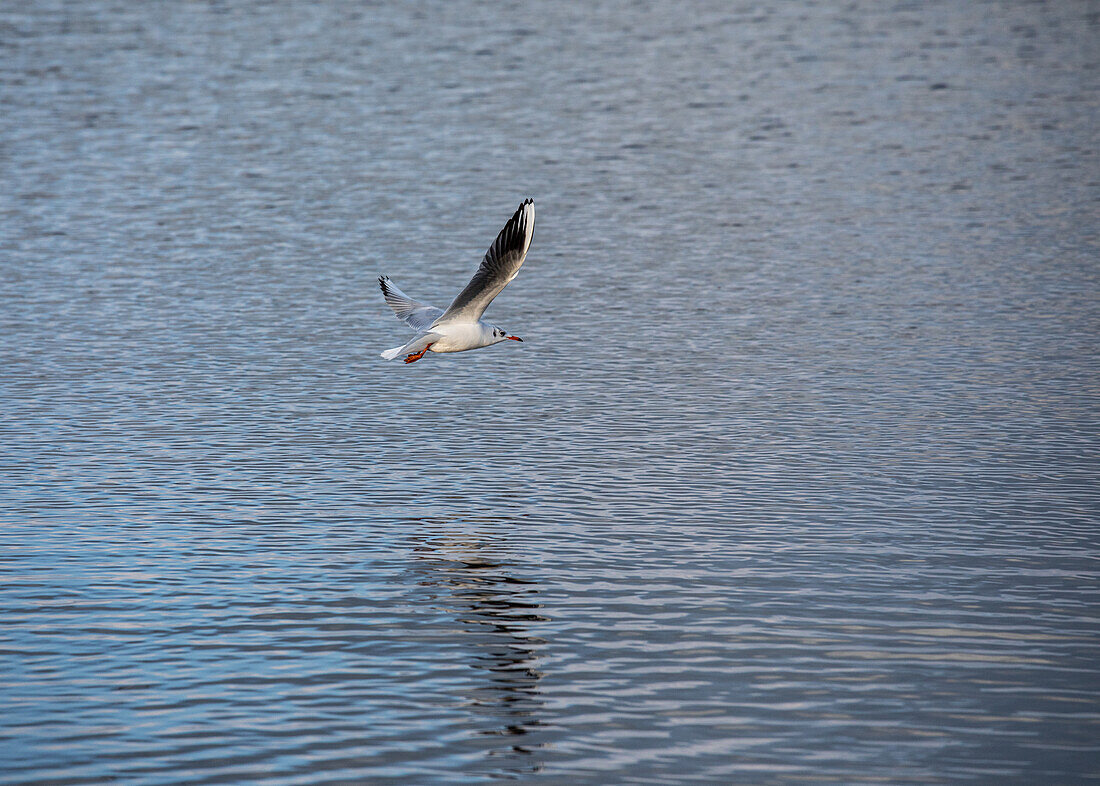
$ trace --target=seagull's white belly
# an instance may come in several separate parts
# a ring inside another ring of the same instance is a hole
[[[441,336],[431,346],[429,351],[443,353],[464,351],[485,346],[494,342],[486,340],[486,333],[478,323],[460,323],[437,326],[431,330]]]

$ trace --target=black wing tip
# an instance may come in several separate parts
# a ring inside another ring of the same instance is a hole
[[[513,248],[522,245],[527,223],[527,214],[526,207],[533,206],[534,200],[527,197],[520,205],[501,231],[495,246],[499,244],[506,248]]]
[[[390,281],[389,277],[381,274],[378,278],[379,285],[384,294],[387,293],[388,289],[387,285]]]
[[[529,205],[533,206],[534,200],[530,198],[526,198],[520,205],[515,212],[512,218],[508,223],[510,224],[518,224],[523,217],[525,212],[525,208]]]

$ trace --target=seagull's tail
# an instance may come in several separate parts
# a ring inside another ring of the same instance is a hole
[[[381,357],[386,360],[392,360],[401,355],[412,354],[423,350],[440,338],[438,334],[431,332],[419,333],[409,342],[401,346],[381,352]]]

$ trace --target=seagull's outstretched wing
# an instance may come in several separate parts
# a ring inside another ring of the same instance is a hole
[[[476,322],[491,302],[517,274],[524,261],[533,237],[534,217],[533,199],[526,199],[520,206],[498,235],[472,279],[437,322]]]
[[[442,310],[414,300],[397,288],[387,276],[379,276],[379,284],[386,301],[397,317],[405,322],[413,329],[418,332],[425,331],[443,314]]]

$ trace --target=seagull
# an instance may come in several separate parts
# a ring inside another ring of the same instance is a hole
[[[380,356],[386,360],[392,360],[402,355],[406,364],[419,360],[429,351],[439,353],[459,352],[489,346],[505,340],[524,341],[497,325],[483,321],[481,316],[491,302],[517,274],[524,261],[533,237],[534,219],[533,199],[525,199],[497,236],[471,280],[445,311],[415,300],[404,293],[386,276],[379,276],[379,284],[386,301],[397,317],[417,332],[415,337],[404,345],[383,351]]]

